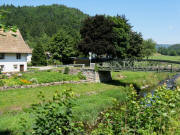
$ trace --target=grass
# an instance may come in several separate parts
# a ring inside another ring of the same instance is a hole
[[[120,83],[125,86],[128,85],[133,84],[136,89],[142,89],[142,87],[147,86],[152,87],[150,88],[157,86],[160,82],[161,81],[166,79],[170,77],[176,73],[163,73],[147,72],[114,72],[113,71],[112,76],[114,79],[115,80],[119,80],[119,84]]]
[[[180,87],[180,78],[178,78],[175,83],[176,83],[176,86]]]
[[[153,59],[166,60],[176,61],[180,61],[180,56],[168,56],[159,54],[155,54],[154,56],[149,57],[149,59]]]
[[[41,90],[44,94],[47,100],[51,99],[53,95],[56,91],[60,92],[65,89],[70,89],[76,94],[78,98],[77,97],[76,105],[73,111],[74,111],[75,119],[84,121],[90,124],[95,124],[97,118],[99,113],[105,109],[106,109],[112,105],[115,99],[123,103],[126,99],[126,92],[128,89],[128,85],[132,83],[137,86],[140,87],[144,85],[143,81],[150,85],[158,85],[159,81],[164,79],[168,77],[169,73],[162,73],[140,72],[118,72],[116,73],[112,73],[113,81],[108,84],[99,83],[79,84],[66,84],[58,86],[53,86],[43,87],[24,89],[16,89],[16,90],[0,92],[0,109],[1,107],[0,114],[0,134],[5,131],[19,131],[20,127],[19,122],[22,117],[27,118],[28,120],[27,126],[31,126],[33,120],[28,108],[33,104],[39,102],[38,94],[39,94]],[[151,79],[155,77],[157,79]]]
[[[77,76],[79,75],[70,75],[61,73],[54,71],[34,71],[36,72],[24,73],[23,73],[21,77],[16,76],[18,75],[13,75],[11,78],[7,79],[2,79],[3,81],[5,86],[23,85],[28,85],[34,83],[48,83],[52,82],[67,81],[71,81],[69,80],[77,81],[81,79]]]

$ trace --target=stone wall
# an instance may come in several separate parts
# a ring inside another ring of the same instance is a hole
[[[98,78],[96,79],[99,79],[99,82],[107,82],[112,81],[111,72],[112,71],[99,71],[97,75],[98,75]]]
[[[81,69],[82,74],[87,77],[85,78],[90,81],[99,82],[108,82],[112,80],[111,73],[111,71],[99,71],[97,72],[93,69]]]
[[[68,81],[54,82],[48,83],[36,84],[30,85],[16,86],[8,86],[0,87],[0,91],[11,90],[19,89],[30,88],[43,87],[48,86],[52,86],[66,84],[74,84],[87,83],[91,83],[91,81],[85,80],[82,80],[78,81]],[[94,82],[93,80],[92,83]]]

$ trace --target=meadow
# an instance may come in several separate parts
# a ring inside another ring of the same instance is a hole
[[[179,61],[180,61],[180,56],[168,56],[159,54],[155,54],[154,56],[149,57],[149,59],[153,59],[164,60]]]
[[[1,134],[7,131],[11,131],[14,134],[19,134],[21,130],[21,127],[19,123],[23,117],[24,118],[27,119],[28,122],[26,126],[29,127],[30,131],[33,121],[33,116],[31,112],[31,105],[41,102],[38,96],[41,92],[45,97],[47,101],[50,100],[55,92],[60,92],[66,89],[72,89],[77,98],[76,105],[73,109],[73,113],[75,117],[75,120],[80,120],[92,126],[96,124],[97,116],[98,118],[99,113],[107,109],[112,106],[114,100],[118,100],[121,104],[126,101],[126,95],[130,84],[133,84],[136,88],[141,90],[144,85],[148,85],[149,87],[153,87],[157,85],[160,81],[165,79],[172,75],[172,73],[168,73],[136,72],[112,72],[113,81],[108,83],[100,83],[78,84],[67,84],[56,86],[42,87],[25,89],[7,90],[9,91],[0,92],[0,132]]]

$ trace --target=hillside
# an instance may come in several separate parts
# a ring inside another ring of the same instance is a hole
[[[157,49],[161,47],[163,47],[167,48],[171,46],[170,44],[157,44],[156,47]]]
[[[180,50],[180,44],[176,44],[171,46],[167,49],[178,51],[176,50]]]
[[[77,38],[76,36],[78,35],[82,20],[84,20],[88,15],[84,14],[84,13],[77,9],[71,8],[69,8],[63,5],[39,6],[35,7],[31,6],[16,7],[12,5],[11,6],[7,5],[8,6],[0,6],[0,9],[4,9],[8,11],[9,11],[9,13],[5,19],[3,21],[5,24],[10,25],[16,25],[20,30],[24,39],[27,41],[32,48],[42,37],[44,41],[45,40],[48,40],[52,35],[56,33],[61,29],[66,30],[64,31],[69,31],[71,35]]]

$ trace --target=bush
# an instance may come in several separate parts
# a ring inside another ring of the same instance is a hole
[[[0,80],[0,87],[4,86],[4,84],[3,80]]]
[[[27,66],[32,66],[32,64],[33,63],[29,62],[28,61]]]
[[[1,74],[3,75],[0,75],[0,79],[7,79],[8,78],[5,74]]]
[[[47,72],[51,72],[53,70],[49,69],[48,68]]]
[[[34,84],[38,84],[38,82],[37,78],[34,78],[30,79],[30,83],[31,82]]]
[[[86,77],[81,73],[83,72],[79,72],[77,75],[80,80],[86,80]]]
[[[64,74],[69,74],[69,70],[70,71],[69,67],[65,67],[64,72]]]
[[[98,135],[108,133],[106,132],[113,134],[136,134],[140,135],[151,134],[157,135],[155,134],[168,134],[168,132],[176,131],[178,129],[178,125],[176,128],[174,122],[178,118],[179,114],[180,100],[180,91],[179,89],[175,90],[168,90],[164,87],[160,88],[154,92],[154,95],[149,94],[144,98],[139,99],[139,98],[135,91],[133,89],[132,91],[129,95],[127,101],[128,101],[126,104],[122,105],[117,104],[115,107],[107,112],[103,113],[101,117],[100,123],[97,129],[92,132],[93,135]]]
[[[73,94],[70,89],[70,91],[63,91],[61,95],[57,93],[53,96],[53,100],[48,102],[45,102],[45,100],[43,96],[41,96],[42,98],[42,103],[39,104],[34,106],[33,109],[35,113],[35,122],[33,128],[33,134],[38,135],[51,135],[49,134],[56,135],[74,135],[81,134],[81,132],[83,132],[82,128],[81,123],[76,122],[78,123],[72,121],[73,118],[72,109],[74,105],[73,103],[74,101]]]
[[[62,70],[58,70],[59,73],[62,73]]]

